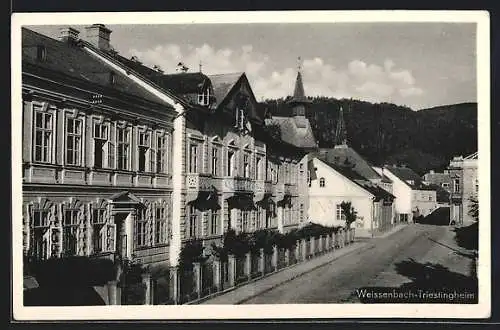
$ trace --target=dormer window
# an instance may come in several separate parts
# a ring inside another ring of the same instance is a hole
[[[46,59],[46,47],[43,45],[38,45],[37,48],[37,60],[40,61],[45,61]]]
[[[210,103],[210,90],[211,89],[207,88],[200,94],[198,94],[198,104],[204,106],[208,106]]]

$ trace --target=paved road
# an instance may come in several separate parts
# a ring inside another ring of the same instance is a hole
[[[358,302],[356,289],[366,286],[398,287],[405,283],[411,282],[406,273],[395,266],[402,262],[415,261],[410,268],[411,269],[428,262],[441,265],[449,269],[438,274],[450,274],[458,276],[469,276],[471,259],[466,256],[466,252],[457,247],[453,239],[454,234],[449,227],[416,224],[409,226],[387,238],[374,238],[367,247],[339,259],[291,281],[243,302],[244,304],[295,303],[329,303]]]

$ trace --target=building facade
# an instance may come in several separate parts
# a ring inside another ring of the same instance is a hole
[[[435,170],[430,170],[428,173],[424,174],[422,178],[424,182],[425,183],[431,185],[435,185],[439,186],[449,193],[450,191],[451,193],[451,179],[450,175],[449,170],[445,170],[441,173],[433,171]]]
[[[479,191],[478,168],[478,153],[476,152],[465,157],[461,156],[455,157],[451,160],[448,169],[451,180],[450,205],[450,223],[453,222],[458,225],[469,224],[475,220],[469,213],[471,206],[471,198],[476,199],[477,201]]]
[[[35,259],[72,256],[93,256],[111,258],[126,258],[153,265],[163,263],[169,259],[169,244],[171,235],[170,220],[172,204],[172,120],[175,113],[172,107],[136,85],[127,76],[112,70],[84,52],[78,42],[78,30],[63,29],[60,41],[52,39],[23,28],[22,33],[23,60],[22,77],[23,115],[23,245],[25,255]],[[88,34],[95,33],[98,27],[89,27]]]
[[[345,216],[341,206],[341,202],[350,202],[357,214],[357,219],[352,225],[356,230],[356,235],[368,237],[373,235],[377,232],[390,228],[393,218],[393,202],[395,197],[357,173],[351,168],[343,167],[315,157],[310,162],[310,171],[313,172],[309,189],[310,202],[309,215],[312,222],[330,226],[345,226]]]
[[[284,140],[264,120],[264,111],[256,99],[244,73],[208,76],[202,73],[165,74],[160,68],[148,68],[136,58],[127,59],[119,55],[110,45],[110,30],[99,23],[86,28],[86,36],[81,39],[76,29],[64,29],[60,40],[55,40],[23,28],[23,160],[24,252],[38,259],[76,255],[126,258],[146,265],[177,266],[182,245],[191,240],[201,240],[204,245],[221,244],[224,233],[231,229],[240,232],[250,232],[260,229],[274,229],[285,232],[298,227],[307,217],[307,158],[303,149]]]
[[[436,190],[431,187],[424,184],[419,176],[414,171],[407,167],[399,166],[391,166],[387,165],[377,169],[393,182],[393,187],[394,195],[397,196],[395,205],[395,209],[400,222],[413,222],[415,217],[426,216],[433,212],[437,207],[437,203]]]

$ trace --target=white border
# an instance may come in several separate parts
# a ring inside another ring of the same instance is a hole
[[[490,46],[489,13],[485,11],[386,11],[331,11],[241,12],[160,12],[146,13],[142,12],[90,13],[16,13],[12,15],[11,35],[12,91],[12,215],[13,252],[22,251],[22,167],[22,146],[17,145],[22,139],[21,50],[21,25],[72,25],[104,22],[108,24],[186,24],[255,23],[329,23],[386,22],[442,22],[477,23],[477,78],[479,169],[480,190],[479,194],[481,220],[479,226],[479,303],[475,305],[443,304],[345,304],[229,305],[131,306],[63,307],[23,307],[22,302],[22,253],[12,254],[13,266],[13,315],[15,320],[99,320],[170,319],[240,319],[333,318],[488,318],[491,312],[490,243],[490,141]]]

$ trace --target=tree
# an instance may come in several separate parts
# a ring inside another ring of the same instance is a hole
[[[478,221],[479,215],[479,207],[478,200],[476,196],[473,196],[469,197],[469,207],[468,214],[476,221]]]
[[[345,216],[346,226],[346,228],[350,228],[351,224],[356,221],[357,215],[357,213],[354,208],[350,202],[343,201],[340,205],[344,216]]]

